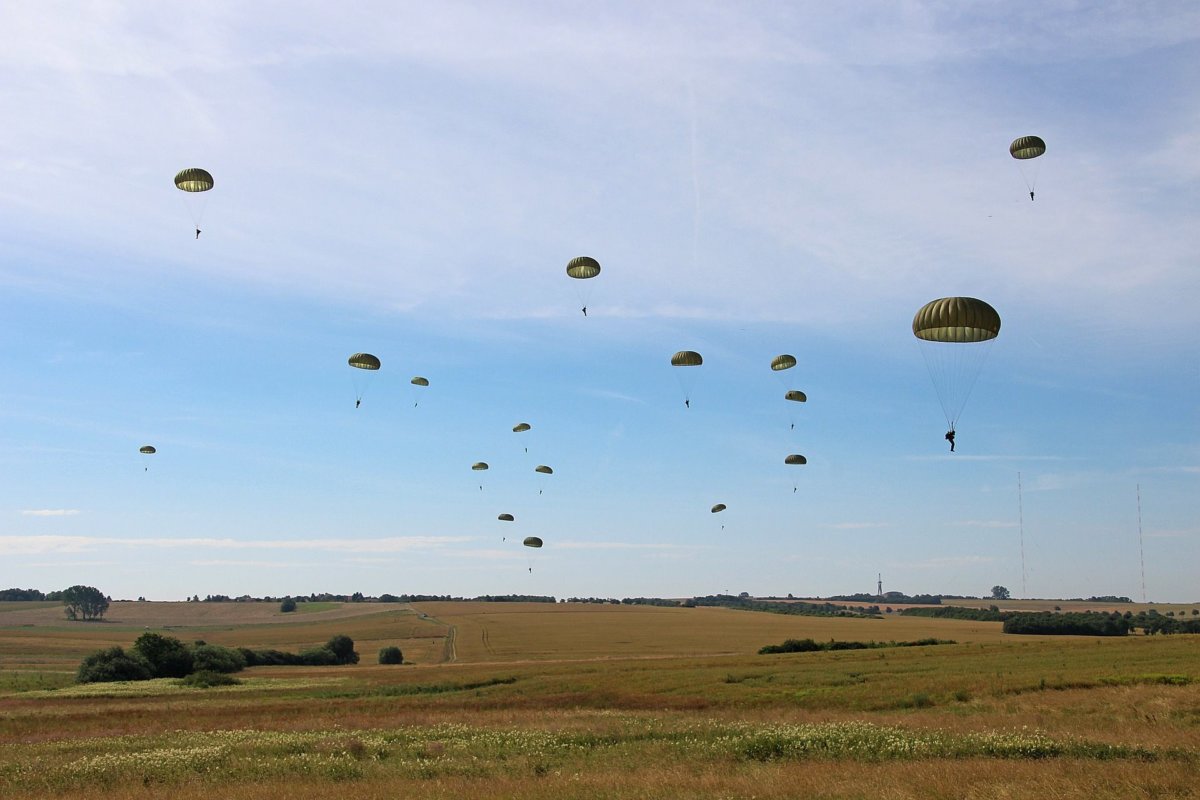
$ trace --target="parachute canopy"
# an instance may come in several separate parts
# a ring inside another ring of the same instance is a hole
[[[789,354],[782,354],[775,357],[770,364],[773,371],[780,371],[792,368],[797,364],[795,357]]]
[[[548,475],[552,475],[554,470],[550,467],[545,465],[540,465],[535,468],[535,472]]]
[[[593,278],[601,272],[601,267],[599,263],[596,259],[586,256],[580,256],[570,260],[567,264],[566,268],[566,272],[569,277],[577,279],[588,279]]]
[[[507,513],[502,513],[498,515],[498,520],[505,521],[511,521],[509,522],[515,521],[514,515]]]
[[[719,503],[711,507],[711,513],[717,513],[726,510],[727,506],[723,503]]]
[[[805,456],[797,454],[790,454],[785,457],[785,464],[790,465],[803,465],[807,464],[807,460]]]
[[[1014,159],[1025,160],[1035,158],[1044,154],[1046,147],[1044,140],[1037,136],[1021,136],[1012,142],[1009,149],[1010,153]]]
[[[699,366],[703,364],[703,358],[698,352],[692,351],[680,351],[671,356],[671,362],[672,366],[681,367],[686,367]]]
[[[518,433],[527,431],[531,430],[531,425],[525,422],[521,422],[514,426],[512,430]]]
[[[485,471],[489,469],[489,465],[485,462],[475,462],[471,467],[472,470],[479,471]]]
[[[974,343],[994,339],[1000,330],[1001,320],[995,309],[984,301],[967,297],[948,297],[931,301],[917,311],[912,324],[913,333],[918,338],[926,341],[950,343]]]
[[[156,454],[156,447],[149,445],[144,445],[139,448],[139,453],[144,454]]]
[[[428,379],[418,376],[412,378],[410,382],[411,384],[416,386],[427,387],[430,385]]]
[[[523,542],[523,546],[534,548],[541,548],[543,544],[542,538],[531,536],[525,538]]]
[[[785,400],[797,402],[806,402],[807,398],[805,393],[803,391],[795,390],[790,390],[785,393]]]
[[[370,353],[355,353],[349,357],[348,362],[351,367],[367,370],[376,370],[380,369],[381,365],[380,359]]]
[[[203,192],[211,190],[214,184],[213,176],[206,170],[199,168],[189,168],[179,171],[174,179],[175,187],[186,192]]]

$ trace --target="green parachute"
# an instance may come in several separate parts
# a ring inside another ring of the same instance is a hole
[[[566,274],[576,281],[589,281],[601,273],[601,266],[597,260],[588,256],[578,256],[570,260],[566,266]],[[591,291],[592,283],[582,282],[574,284],[583,315],[587,317],[587,306]]]
[[[991,343],[997,337],[1001,327],[1001,319],[995,309],[985,301],[969,297],[946,297],[931,301],[917,311],[912,324],[913,335],[920,341],[922,353],[943,409],[949,429],[953,431],[987,357]]]
[[[207,194],[202,194],[211,190],[214,185],[213,176],[206,170],[194,167],[184,169],[178,172],[173,180],[176,188],[186,193],[185,200],[185,205],[194,224],[197,240],[201,232],[200,226],[207,201]]]
[[[348,365],[357,371],[353,373],[352,382],[355,388],[356,400],[355,407],[359,408],[367,386],[367,381],[363,373],[357,370],[361,370],[368,374],[377,371],[381,368],[380,359],[371,353],[354,353],[348,359]]]
[[[685,350],[676,352],[671,358],[671,366],[680,368],[697,367],[703,365],[703,357],[696,351]],[[690,396],[693,380],[688,371],[675,373],[685,397],[685,407],[690,408]]]
[[[1046,146],[1044,140],[1037,136],[1030,135],[1018,137],[1010,143],[1009,151],[1011,156],[1018,162],[1018,166],[1032,201],[1035,195],[1038,166],[1039,162],[1034,162],[1028,174],[1023,164],[1028,161],[1039,158],[1046,152]]]

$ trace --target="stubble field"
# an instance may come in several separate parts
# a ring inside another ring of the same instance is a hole
[[[271,798],[335,791],[356,797],[643,798],[794,797],[847,798],[1200,797],[1200,637],[1014,637],[1001,634],[999,624],[889,616],[882,620],[794,617],[722,609],[483,603],[345,604],[283,616],[274,604],[115,603],[103,623],[67,623],[53,604],[0,606],[0,795],[7,797],[204,798],[237,796]],[[259,667],[240,672],[241,686],[187,690],[170,680],[78,686],[70,682],[77,662],[88,652],[114,644],[126,646],[147,629],[224,645],[299,650],[343,633],[353,638],[363,661],[352,667]],[[804,637],[861,641],[954,639],[955,645],[759,656],[759,646]],[[380,646],[398,644],[411,666],[376,665]]]

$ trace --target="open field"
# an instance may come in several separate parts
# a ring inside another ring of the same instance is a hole
[[[113,604],[113,623],[65,623],[42,608],[0,613],[0,795],[7,797],[197,798],[218,796],[291,797],[300,792],[347,791],[358,797],[552,797],[1097,798],[1200,797],[1200,637],[1013,637],[1000,634],[1000,624],[893,617],[877,620],[783,616],[723,609],[447,602],[406,605],[354,604],[275,619],[275,604]],[[354,638],[363,662],[351,667],[262,667],[245,670],[241,686],[206,690],[180,688],[169,680],[124,684],[67,685],[80,657],[107,644],[129,645],[154,620],[182,639],[295,650],[342,632]],[[760,656],[758,647],[802,637],[854,640],[955,639],[956,645]],[[379,666],[374,654],[384,644],[398,644],[415,666]],[[17,613],[47,614],[43,622],[7,623]]]

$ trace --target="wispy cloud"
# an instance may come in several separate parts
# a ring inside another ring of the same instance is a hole
[[[251,550],[289,551],[302,550],[337,553],[394,553],[435,549],[459,543],[475,541],[477,537],[461,536],[421,536],[360,539],[316,538],[312,539],[242,540],[227,538],[145,538],[33,535],[29,536],[0,536],[0,554],[15,555],[88,552],[113,547],[124,547],[164,549]]]
[[[52,517],[73,516],[78,515],[82,512],[77,509],[29,509],[20,511],[21,515],[39,517]]]

